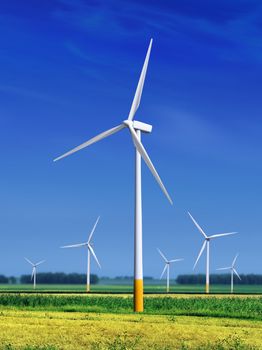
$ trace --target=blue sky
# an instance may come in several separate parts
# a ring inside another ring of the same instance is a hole
[[[106,1],[60,0],[43,2],[11,0],[0,5],[0,62],[1,66],[0,93],[1,196],[0,205],[0,272],[11,276],[29,272],[29,267],[22,256],[35,260],[47,259],[46,264],[41,267],[42,271],[85,272],[86,251],[80,250],[59,250],[59,246],[85,240],[97,216],[102,216],[94,236],[95,249],[102,266],[100,272],[93,262],[92,271],[106,276],[133,275],[133,263],[134,149],[128,133],[124,131],[58,163],[52,163],[53,158],[99,133],[118,124],[127,117],[150,38],[154,39],[142,100],[135,119],[153,124],[153,134],[143,136],[143,142],[148,152],[174,201],[174,207],[170,206],[147,168],[143,163],[144,275],[160,276],[163,265],[155,247],[159,247],[169,258],[184,257],[185,261],[173,267],[171,274],[190,273],[203,239],[186,214],[188,209],[209,234],[237,230],[238,235],[214,241],[211,247],[211,271],[230,263],[235,254],[239,252],[238,270],[242,273],[261,273],[261,242],[262,222],[261,218],[262,176],[261,154],[262,146],[261,100],[262,78],[262,5],[259,0],[169,1]],[[204,256],[196,271],[204,272]]]

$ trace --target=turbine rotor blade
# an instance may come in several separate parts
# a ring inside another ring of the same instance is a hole
[[[143,66],[140,76],[139,80],[135,94],[132,104],[129,114],[128,119],[132,121],[136,112],[138,108],[139,107],[143,89],[148,64],[153,40],[151,38],[150,43],[147,52],[145,60]]]
[[[45,260],[43,260],[39,262],[34,265],[37,266],[45,262]]]
[[[194,270],[198,262],[198,261],[200,258],[205,248],[207,243],[206,240],[205,240],[202,246],[198,256],[194,265],[193,270]]]
[[[182,261],[185,259],[182,258],[180,259],[175,259],[169,260],[169,263],[178,262],[178,261]]]
[[[31,277],[31,281],[33,279],[35,272],[35,267],[33,267]]]
[[[144,160],[148,167],[158,183],[163,192],[171,204],[173,204],[172,200],[167,191],[151,160],[150,159],[144,147],[140,141],[132,125],[130,124],[128,124],[129,129],[131,133],[135,146],[137,150],[140,154]]]
[[[215,270],[230,270],[232,268],[230,267],[226,267],[222,268],[218,268]]]
[[[196,221],[190,213],[189,211],[188,214],[195,225],[198,229],[203,235],[205,238],[208,238],[204,231]]]
[[[234,259],[232,263],[232,267],[234,267],[235,264],[239,254],[237,254]]]
[[[34,266],[34,262],[33,264],[28,258],[24,257],[24,258],[27,262],[33,266]]]
[[[241,279],[241,278],[235,268],[233,268],[234,273],[236,274],[239,279],[240,281]]]
[[[99,262],[93,249],[91,245],[89,243],[88,247],[96,262],[100,269],[101,269],[101,266]]]
[[[62,155],[54,159],[54,161],[57,161],[70,155],[86,147],[90,146],[90,145],[99,141],[121,130],[126,127],[124,124],[119,125],[104,132],[103,132],[87,141],[76,147]]]
[[[159,253],[167,264],[168,261],[167,258],[165,256],[158,247],[157,249]]]
[[[237,232],[228,232],[230,233],[225,233],[212,235],[207,238],[213,239],[211,238],[218,238],[219,237],[226,236],[230,235],[237,234]]]
[[[73,248],[80,247],[88,245],[88,243],[87,242],[83,243],[70,245],[62,246],[59,248]]]
[[[100,216],[99,216],[96,221],[90,234],[87,242],[89,244],[91,240],[97,225],[100,218]]]
[[[165,266],[160,277],[160,281],[161,280],[166,270],[168,265],[166,263]]]

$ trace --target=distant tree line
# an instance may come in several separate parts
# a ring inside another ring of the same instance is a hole
[[[85,284],[86,282],[86,275],[84,274],[73,273],[67,274],[58,272],[56,273],[49,272],[47,273],[38,273],[37,276],[37,283],[44,284]],[[14,284],[18,283],[27,284],[32,283],[31,275],[23,275],[19,278],[12,276],[8,277],[4,275],[0,275],[0,284]],[[92,274],[90,276],[90,280],[92,284],[97,284],[99,281],[98,275]]]
[[[0,284],[16,284],[17,280],[17,278],[12,276],[8,277],[4,275],[0,275]]]
[[[179,275],[176,279],[176,283],[181,284],[205,284],[206,280],[206,278],[205,274],[189,274],[187,275]],[[262,283],[262,275],[254,274],[240,274],[241,280],[239,280],[235,275],[234,278],[234,283],[236,284],[253,285],[261,285]],[[230,281],[230,274],[211,274],[210,277],[210,283],[213,284],[228,284]]]
[[[85,284],[86,282],[86,276],[85,274],[73,273],[65,274],[67,273],[59,272],[54,273],[50,272],[45,272],[47,273],[38,273],[37,276],[37,283],[40,284]],[[27,284],[32,283],[31,276],[32,275],[22,275],[20,278],[20,283],[25,284]],[[92,274],[90,276],[90,280],[91,284],[97,284],[99,281],[98,275]]]

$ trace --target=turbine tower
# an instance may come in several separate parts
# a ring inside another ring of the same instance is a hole
[[[207,236],[203,229],[200,226],[192,216],[188,211],[188,213],[193,222],[200,232],[204,237],[204,242],[201,248],[198,256],[194,265],[193,270],[194,270],[205,248],[206,248],[206,293],[209,293],[209,283],[210,265],[210,241],[215,238],[236,234],[238,232],[232,232],[219,234],[215,234],[210,236]]]
[[[160,277],[161,280],[164,274],[166,270],[167,273],[167,293],[169,293],[170,271],[170,264],[176,262],[184,260],[185,259],[176,259],[168,260],[165,256],[161,251],[161,250],[157,248],[157,249],[159,253],[163,259],[165,263],[165,264],[164,268]]]
[[[60,247],[61,248],[73,248],[86,247],[87,249],[87,274],[86,291],[89,292],[90,292],[90,255],[92,255],[96,262],[100,269],[101,267],[101,266],[98,260],[91,243],[92,238],[100,217],[98,217],[96,221],[88,238],[87,242],[72,245],[68,245]]]
[[[25,259],[32,267],[32,271],[31,280],[33,280],[33,288],[36,289],[36,267],[45,262],[45,260],[43,260],[35,264],[29,260],[29,259],[25,257]]]
[[[219,270],[230,270],[231,272],[231,293],[233,293],[234,285],[234,274],[236,274],[236,275],[239,279],[240,281],[241,279],[238,273],[235,268],[235,264],[238,257],[238,253],[233,260],[232,264],[230,265],[232,266],[221,268],[216,269]]]
[[[139,312],[143,312],[143,269],[142,246],[142,195],[141,172],[141,157],[142,157],[164,193],[168,200],[172,205],[172,201],[163,183],[147,153],[141,141],[141,132],[148,133],[152,132],[152,126],[138,121],[134,120],[135,114],[140,104],[141,97],[142,93],[149,60],[152,44],[152,40],[151,38],[135,94],[128,117],[121,124],[94,137],[57,158],[54,161],[64,158],[113,134],[125,128],[129,129],[135,148],[135,221],[134,256],[134,311]]]

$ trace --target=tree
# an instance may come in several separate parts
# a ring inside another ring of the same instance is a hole
[[[2,275],[0,275],[0,282],[1,284],[5,284],[8,283],[8,278],[6,276]]]
[[[179,275],[176,280],[176,283],[181,284],[205,284],[205,275],[203,274],[190,274],[186,275]],[[237,278],[235,278],[235,284],[257,285],[261,285],[262,283],[262,275],[255,274],[251,274],[243,275],[245,274],[240,274],[241,280]],[[210,277],[210,282],[213,284],[228,284],[230,280],[230,273],[225,273],[227,274],[211,274]]]
[[[17,282],[17,278],[13,276],[10,276],[8,279],[8,283],[11,284],[16,284]]]
[[[86,282],[86,276],[85,274],[73,273],[66,274],[62,272],[58,272],[54,273],[50,272],[45,272],[47,273],[38,273],[37,276],[37,283],[42,284],[85,284]],[[32,283],[31,276],[29,275],[22,275],[20,278],[20,282],[23,284],[27,284]],[[91,274],[90,277],[90,281],[92,284],[96,284],[100,281],[97,275]]]

